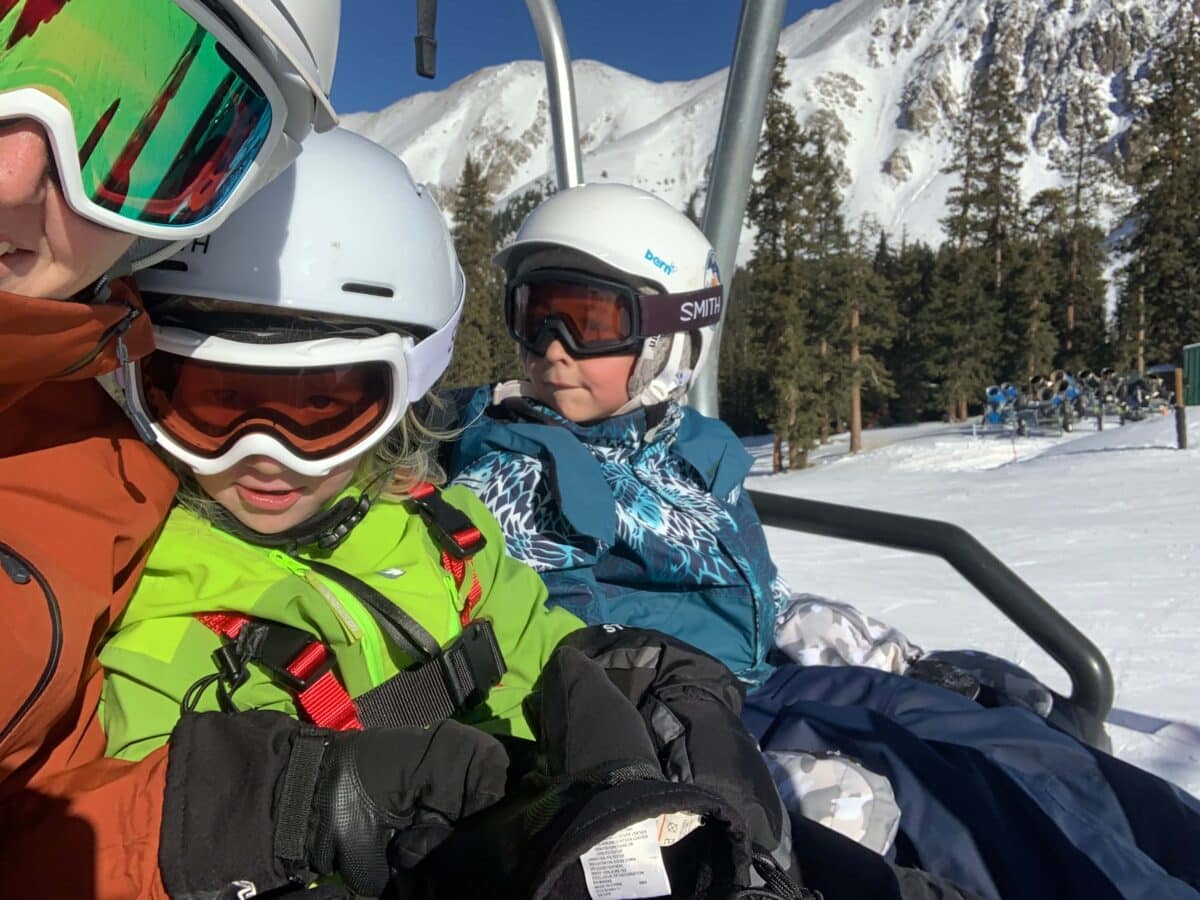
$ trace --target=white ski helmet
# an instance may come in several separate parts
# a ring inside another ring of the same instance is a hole
[[[525,220],[512,243],[497,253],[494,262],[505,269],[508,280],[541,268],[566,268],[611,278],[637,290],[677,295],[720,286],[720,277],[713,248],[703,233],[687,216],[653,194],[625,184],[601,183],[582,185],[559,192],[541,203]],[[630,399],[619,412],[683,397],[711,353],[716,321],[690,331],[685,324],[690,315],[686,309],[680,317],[680,331],[645,338],[630,380]],[[722,297],[706,301],[720,315]],[[652,293],[642,297],[646,305],[656,302]]]
[[[376,444],[398,423],[410,403],[424,396],[448,367],[466,288],[447,225],[429,192],[415,183],[403,162],[377,144],[340,128],[311,138],[298,162],[248,203],[214,234],[194,240],[183,252],[140,273],[137,280],[148,299],[158,349],[146,362],[126,365],[124,383],[130,411],[140,430],[194,471],[205,474],[223,471],[249,455],[264,454],[303,474],[322,475]],[[374,417],[334,449],[320,447],[320,453],[280,438],[278,428],[264,421],[206,445],[174,428],[152,392],[152,367],[164,365],[163,355],[204,365],[262,372],[265,379],[287,372],[374,363],[388,366],[389,393]],[[221,310],[246,304],[245,320],[275,312],[300,320],[327,319],[341,324],[333,336],[301,339],[267,335],[232,335],[183,322],[181,328],[156,314],[156,295],[221,301]]]

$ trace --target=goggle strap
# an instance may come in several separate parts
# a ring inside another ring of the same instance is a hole
[[[407,378],[407,401],[411,404],[424,397],[446,370],[454,349],[454,340],[464,306],[461,298],[458,307],[447,321],[436,331],[406,351]]]
[[[723,295],[721,285],[694,291],[674,294],[639,295],[640,317],[639,338],[676,333],[700,328],[715,324],[720,320],[723,308]]]

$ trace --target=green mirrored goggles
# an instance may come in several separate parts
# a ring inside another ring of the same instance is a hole
[[[170,240],[186,236],[230,201],[253,167],[278,142],[286,109],[273,81],[237,36],[199,2],[181,0],[0,0],[0,118],[33,117],[41,122],[53,144],[63,190],[74,209],[86,217],[119,230]]]

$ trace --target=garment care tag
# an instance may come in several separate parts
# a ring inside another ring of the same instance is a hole
[[[657,840],[660,847],[668,847],[678,842],[698,828],[703,822],[701,816],[688,812],[677,812],[668,814],[662,814],[656,819]]]
[[[657,818],[651,818],[627,827],[605,839],[580,857],[588,890],[592,900],[631,900],[670,896],[671,888],[659,846]]]

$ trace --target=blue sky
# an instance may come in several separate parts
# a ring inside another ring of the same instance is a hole
[[[434,80],[420,79],[414,71],[415,0],[342,0],[343,24],[332,98],[341,112],[379,109],[400,98],[425,90],[441,89],[481,67],[523,58],[541,58],[523,0],[440,0],[437,25],[438,75]],[[572,57],[596,59],[653,80],[689,80],[729,65],[741,4],[738,0],[558,0]],[[787,0],[786,24],[794,21],[810,10],[829,5],[831,0]]]

